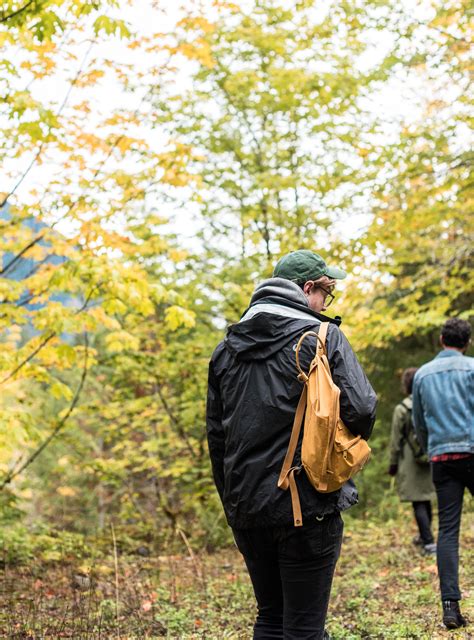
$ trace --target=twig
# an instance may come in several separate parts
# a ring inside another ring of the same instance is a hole
[[[4,378],[0,381],[0,385],[5,383],[15,376],[17,372],[31,360],[32,360],[37,353],[47,345],[50,340],[56,336],[56,332],[53,332],[46,337],[23,361]]]
[[[182,529],[178,526],[178,532],[182,539],[186,547],[190,557],[196,576],[201,583],[204,584],[204,581],[202,571],[186,535]]]
[[[180,421],[168,405],[167,401],[162,392],[159,384],[156,384],[155,389],[158,396],[171,422],[176,428],[177,433],[183,440],[188,450],[193,457],[193,459],[196,455],[193,447]]]
[[[33,453],[16,469],[12,469],[3,480],[0,484],[0,491],[16,477],[24,471],[42,452],[62,429],[66,423],[77,403],[84,385],[88,370],[88,335],[86,332],[84,336],[85,352],[83,369],[80,381],[72,401],[66,413],[58,422],[51,433]]]
[[[26,4],[10,14],[6,16],[2,16],[2,18],[0,18],[0,23],[3,23],[18,15],[28,8],[36,0],[29,0]]]
[[[119,589],[118,566],[118,560],[116,540],[114,527],[111,521],[111,528],[113,544],[114,559],[115,577],[115,586],[116,608],[116,628],[117,638],[120,638],[120,633],[119,610]]]
[[[0,385],[4,384],[15,376],[18,371],[30,361],[40,350],[44,348],[49,341],[57,335],[57,332],[52,332],[37,347],[11,372],[4,378],[0,381]],[[89,302],[94,292],[100,285],[96,285],[98,286],[92,288],[90,292],[83,305],[76,311],[75,315],[77,315],[86,309]]]
[[[95,42],[92,40],[82,60],[78,70],[73,78],[62,102],[55,116],[59,117],[66,105],[72,91],[82,73],[84,65]],[[16,191],[22,183],[36,163],[42,152],[45,142],[42,141],[36,153],[33,157],[28,166],[10,192],[6,194],[4,198],[0,204],[0,208],[4,206],[8,200]],[[48,135],[52,129],[52,124],[48,129]]]
[[[19,259],[21,259],[24,254],[31,248],[36,245],[39,241],[43,239],[45,232],[36,237],[17,254],[13,257],[11,261],[7,263],[7,265],[0,270],[0,275],[4,275]]]
[[[46,230],[41,232],[9,262],[0,271],[0,275],[6,273],[20,258],[45,237]],[[96,169],[92,177],[92,181],[96,179],[102,169],[122,139],[124,138],[125,134],[121,134],[115,138],[114,142],[109,147],[108,153]],[[8,193],[0,203],[0,209],[5,205],[10,197],[16,190],[29,172],[41,152],[42,143],[38,153],[33,160],[31,164],[15,186],[12,191]],[[76,199],[68,208],[66,212],[53,223],[48,226],[53,230],[56,225],[67,217],[73,211],[80,201],[84,192],[76,198]],[[57,115],[59,115],[65,104],[70,93],[80,74],[79,73],[70,87]],[[139,113],[141,105],[152,90],[151,89],[143,95],[134,113],[135,115]],[[41,201],[42,202],[45,196],[48,191],[46,190],[43,195]]]

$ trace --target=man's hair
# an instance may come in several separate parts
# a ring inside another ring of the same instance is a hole
[[[411,394],[413,386],[413,381],[415,374],[418,369],[416,367],[412,367],[404,370],[402,374],[401,382],[403,390],[407,394]]]
[[[453,347],[462,349],[468,345],[471,335],[471,327],[469,322],[458,318],[451,318],[446,321],[441,330],[441,337],[444,345],[448,347]]]
[[[303,290],[304,290],[304,286],[307,281],[311,279],[309,278],[307,279],[300,280],[298,281],[294,281],[295,284]],[[324,283],[328,286],[332,286],[336,285],[336,280],[331,278],[327,278],[328,282]],[[326,279],[326,276],[323,276],[314,281],[314,284],[317,288],[318,284],[322,284],[321,281]]]

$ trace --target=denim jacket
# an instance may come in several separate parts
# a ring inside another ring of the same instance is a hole
[[[412,415],[418,439],[430,458],[444,453],[465,452],[474,452],[474,358],[465,356],[461,352],[450,349],[444,349],[432,360],[424,365],[416,372],[413,387],[413,406]]]

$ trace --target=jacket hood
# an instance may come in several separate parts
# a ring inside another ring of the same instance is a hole
[[[301,327],[314,323],[309,315],[307,321],[290,322],[288,317],[266,312],[260,312],[248,318],[244,315],[240,322],[229,327],[224,342],[226,347],[240,360],[262,360],[272,356],[283,348],[295,337],[301,333]],[[311,313],[305,296],[301,289],[294,282],[281,278],[270,278],[258,284],[253,293],[250,302],[250,308],[268,301],[273,301],[297,306],[306,312]]]
[[[312,310],[308,305],[307,299],[300,287],[291,281],[281,278],[272,278],[264,281],[257,286],[251,298],[249,307],[244,313],[241,320],[246,320],[248,315],[251,310],[262,304],[267,304],[281,305],[290,309],[295,309],[306,316],[315,318],[321,322],[329,322],[338,326],[342,323],[340,316],[333,318]]]
[[[283,278],[275,277],[263,281],[256,287],[250,301],[250,306],[263,299],[271,297],[281,297],[289,301],[303,306],[309,309],[307,299],[302,290],[299,286],[292,282]]]
[[[315,322],[309,316],[308,320],[297,320],[275,314],[262,312],[247,320],[230,326],[224,341],[225,346],[240,360],[246,361],[267,359],[283,349],[290,341],[297,339],[306,328],[314,327]]]
[[[320,322],[328,321],[337,325],[341,322],[340,318],[333,319],[313,311],[309,308],[307,299],[300,287],[291,281],[278,277],[265,280],[256,287],[250,301],[250,305],[244,314],[240,322],[229,327],[224,342],[225,346],[240,360],[262,360],[272,356],[283,348],[291,341],[297,340],[305,330],[309,329]],[[253,312],[259,307],[265,304],[265,311]],[[277,312],[275,307],[287,309],[287,313]],[[296,317],[291,311],[293,309],[297,311]],[[272,306],[275,312],[271,312]]]

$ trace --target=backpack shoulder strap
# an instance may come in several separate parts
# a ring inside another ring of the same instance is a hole
[[[305,384],[301,395],[298,404],[294,420],[293,427],[287,451],[278,481],[278,487],[284,490],[290,489],[294,518],[294,522],[295,526],[302,526],[302,513],[295,479],[294,477],[295,471],[299,471],[299,467],[292,466],[297,446],[306,407],[307,393],[307,386]]]
[[[406,409],[411,413],[412,412],[412,408],[410,405],[409,399],[407,398],[405,398],[401,403],[405,408]]]
[[[301,381],[306,382],[312,370],[312,365],[307,373],[302,370],[299,357],[300,350],[302,345],[304,341],[308,336],[312,336],[316,338],[317,347],[315,355],[320,355],[319,347],[320,341],[319,334],[313,331],[306,331],[300,338],[297,344],[295,353],[296,359],[296,365],[299,372],[300,372],[298,377]]]
[[[403,430],[405,433],[405,437],[408,438],[409,432],[413,430],[412,412],[412,408],[407,398],[405,398],[401,403],[405,410],[404,423]]]
[[[302,515],[300,502],[294,474],[300,472],[300,467],[293,465],[294,458],[304,418],[308,396],[307,385],[311,373],[314,369],[315,361],[317,358],[319,345],[321,344],[321,339],[317,333],[313,331],[308,331],[303,334],[298,341],[295,354],[296,358],[296,365],[299,372],[298,379],[304,383],[303,389],[297,406],[288,447],[278,481],[278,487],[284,490],[290,489],[295,526],[302,526]],[[315,337],[318,345],[315,358],[311,364],[308,373],[302,370],[299,358],[299,353],[304,340],[309,336]]]
[[[404,408],[405,412],[403,416],[403,422],[401,430],[401,435],[400,444],[403,444],[408,438],[409,431],[411,427],[411,407],[406,405],[406,398],[401,401],[399,406],[401,406]]]
[[[328,332],[329,322],[322,322],[319,327],[317,345],[317,350],[319,351],[320,355],[327,354],[326,344],[327,330]]]

